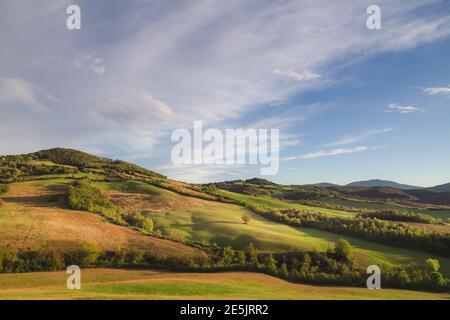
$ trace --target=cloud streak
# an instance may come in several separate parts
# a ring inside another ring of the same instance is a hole
[[[390,113],[397,113],[406,114],[420,112],[424,112],[426,111],[422,109],[417,107],[411,106],[401,106],[400,104],[394,103],[390,103],[385,111],[385,112]]]
[[[424,92],[430,95],[445,94],[450,94],[450,86],[448,87],[428,87],[423,89],[423,93]]]
[[[360,142],[374,136],[387,133],[392,131],[395,129],[390,127],[391,128],[386,128],[378,130],[371,130],[361,133],[357,135],[348,135],[340,139],[335,142],[325,145],[326,146],[328,147],[333,146],[337,146],[351,144],[355,143]]]
[[[3,77],[5,78],[0,78],[0,102],[7,104],[17,104],[30,109],[34,112],[39,113],[51,111],[47,104],[57,103],[59,100],[44,90],[35,86],[27,81],[17,78]]]
[[[322,77],[320,76],[322,75],[308,71],[304,71],[300,73],[292,70],[286,70],[274,69],[274,74],[279,76],[297,81],[305,81],[314,80]]]
[[[357,153],[363,152],[369,150],[369,148],[365,146],[356,146],[358,147],[350,148],[340,148],[327,151],[322,150],[317,152],[310,153],[304,154],[299,156],[298,159],[313,159],[317,158],[335,156],[344,154]]]

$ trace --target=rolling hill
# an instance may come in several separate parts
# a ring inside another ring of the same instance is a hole
[[[18,257],[38,254],[45,248],[44,252],[53,251],[63,254],[77,251],[81,243],[95,243],[101,251],[110,256],[127,250],[135,255],[142,265],[142,254],[150,254],[153,260],[170,263],[172,267],[180,261],[186,261],[190,268],[200,268],[196,263],[219,263],[220,269],[224,267],[216,255],[231,250],[246,252],[251,246],[264,257],[294,252],[309,252],[318,259],[329,259],[320,255],[332,255],[332,248],[342,239],[349,241],[355,265],[362,267],[372,264],[393,268],[407,268],[410,263],[422,264],[428,258],[438,258],[441,272],[448,277],[450,273],[450,257],[441,256],[415,248],[404,248],[395,243],[380,243],[336,232],[292,225],[271,219],[254,209],[259,207],[279,213],[297,211],[301,213],[351,221],[364,210],[378,210],[381,201],[389,201],[389,208],[415,210],[440,214],[445,218],[448,212],[439,208],[425,209],[416,204],[423,196],[440,195],[440,202],[447,201],[449,195],[428,190],[402,190],[390,187],[331,187],[282,185],[263,179],[238,180],[206,185],[193,185],[169,179],[163,175],[127,162],[98,157],[72,149],[57,148],[21,155],[0,157],[0,257],[4,248],[18,253]],[[447,231],[447,225],[443,221],[439,227],[415,225],[416,230],[434,230]],[[70,195],[77,189],[80,196],[78,206],[74,207]],[[110,283],[103,290],[107,291],[120,284]],[[409,207],[391,200],[411,203]],[[249,217],[251,222],[243,223],[243,216]],[[143,227],[143,222],[150,223],[151,227]],[[277,262],[274,267],[281,268],[281,262]],[[0,282],[0,296],[2,296],[2,286]]]

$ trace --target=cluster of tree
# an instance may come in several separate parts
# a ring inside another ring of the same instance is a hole
[[[439,220],[431,216],[426,214],[422,214],[408,211],[400,210],[385,210],[378,212],[373,212],[360,214],[359,216],[365,218],[376,218],[382,220],[400,221],[409,222],[413,222],[429,224],[435,224],[440,222]]]
[[[187,271],[214,271],[237,270],[263,272],[295,282],[305,282],[319,284],[365,286],[367,277],[366,271],[355,263],[350,244],[345,240],[338,240],[333,248],[326,252],[304,251],[277,253],[259,252],[252,244],[244,251],[220,247],[214,245],[205,249],[206,254],[197,256],[165,257],[137,249],[123,249],[115,251],[109,251],[101,250],[95,242],[80,242],[77,250],[66,253],[56,253],[46,249],[35,251],[28,250],[15,253],[8,248],[0,248],[0,273],[62,270],[65,266],[74,264],[83,267],[129,267],[133,266],[144,267],[173,269]],[[440,272],[439,260],[427,259],[424,265],[411,264],[404,268],[396,267],[381,266],[382,287],[403,288],[441,291],[450,290],[450,279],[445,279]]]
[[[100,215],[112,222],[119,225],[132,226],[136,227],[150,233],[153,231],[153,223],[152,219],[143,215],[139,212],[130,212],[122,213],[109,199],[104,193],[88,180],[82,180],[80,181],[76,181],[68,188],[66,197],[67,199],[67,204],[73,209],[89,211]]]
[[[348,206],[347,206],[320,201],[314,200],[300,200],[299,203],[300,204],[304,205],[317,207],[335,210],[336,210],[359,213],[368,213],[375,212],[375,210],[373,210],[365,208],[359,208]]]
[[[142,213],[138,212],[130,212],[122,215],[125,222],[132,226],[142,229],[149,233],[153,233],[153,221],[150,217],[145,217]]]
[[[243,204],[248,208],[254,212],[275,221],[285,223],[290,225],[306,227],[329,231],[339,234],[347,235],[385,244],[413,249],[417,249],[445,256],[450,256],[450,234],[446,233],[436,232],[428,233],[420,229],[404,224],[393,224],[374,218],[365,218],[359,217],[349,218],[329,216],[319,213],[302,210],[288,209],[289,210],[269,209],[253,205]]]
[[[81,151],[71,149],[59,148],[52,148],[54,149],[43,150],[30,154],[37,159],[45,160],[49,160],[55,163],[60,164],[74,166],[81,168],[91,166],[95,166],[95,164],[103,163],[109,159],[97,157]]]
[[[10,183],[24,180],[23,177],[52,174],[73,174],[77,172],[77,168],[63,165],[51,165],[39,164],[39,162],[34,162],[30,160],[24,161],[18,161],[18,159],[23,159],[10,156],[4,156],[0,161],[0,182]]]
[[[6,184],[0,184],[0,195],[3,194],[7,193],[9,190],[9,186]]]
[[[115,160],[105,166],[105,168],[109,173],[114,175],[115,174],[124,173],[132,175],[137,174],[142,175],[148,177],[153,177],[161,179],[166,179],[166,176],[164,176],[153,171],[146,169],[134,164],[119,160]]]

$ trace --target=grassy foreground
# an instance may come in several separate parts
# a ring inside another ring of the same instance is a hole
[[[325,287],[290,283],[273,277],[262,274],[242,272],[214,273],[177,273],[148,270],[87,269],[82,271],[81,280],[81,290],[66,290],[66,282],[67,276],[64,271],[20,274],[0,274],[0,300],[11,299],[293,299],[297,300],[324,299],[423,299],[450,299],[450,294],[440,293],[432,293],[390,289],[370,290],[363,288],[333,287]]]

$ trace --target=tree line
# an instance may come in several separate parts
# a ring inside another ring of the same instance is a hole
[[[280,222],[295,226],[313,228],[351,236],[385,244],[428,252],[450,257],[450,233],[434,232],[428,233],[418,228],[412,227],[406,224],[393,224],[374,218],[367,218],[357,217],[349,218],[330,216],[321,213],[309,212],[305,210],[289,209],[269,209],[258,206],[245,204],[245,206],[254,212],[274,221]]]
[[[47,247],[37,250],[22,250],[15,252],[8,247],[0,247],[0,273],[12,273],[63,270],[66,266],[74,264],[84,268],[110,267],[114,268],[123,267],[160,268],[178,271],[207,272],[230,271],[235,270],[261,272],[282,278],[292,282],[365,287],[367,277],[366,270],[362,268],[355,262],[350,244],[345,240],[338,240],[333,248],[325,252],[309,251],[297,251],[278,253],[261,252],[251,243],[246,250],[234,250],[228,246],[224,248],[214,245],[204,248],[205,255],[172,257],[161,256],[154,253],[136,249],[103,250],[94,242],[80,242],[76,250],[62,253],[52,251]],[[403,267],[381,266],[382,287],[438,291],[450,291],[450,279],[445,279],[440,270],[439,260],[433,259],[427,259],[423,265],[413,264]]]

